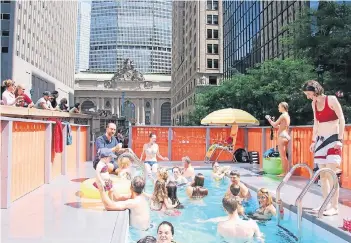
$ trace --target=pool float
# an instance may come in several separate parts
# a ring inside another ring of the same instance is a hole
[[[282,162],[280,157],[271,157],[267,158],[264,158],[263,161],[263,171],[268,174],[277,175],[282,174],[283,172]]]
[[[85,198],[96,199],[100,199],[100,194],[97,188],[93,185],[96,180],[96,178],[90,178],[92,179],[88,179],[81,183],[80,190],[81,188],[81,197]],[[114,189],[118,194],[130,194],[130,187],[131,183],[129,180],[118,178],[114,176],[110,176],[113,183]]]

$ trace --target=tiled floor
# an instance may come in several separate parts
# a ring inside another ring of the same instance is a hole
[[[72,172],[65,176],[61,176],[57,178],[50,184],[45,185],[39,188],[13,203],[10,208],[1,210],[1,243],[69,243],[73,242],[98,243],[105,243],[109,242],[122,243],[126,235],[128,216],[127,211],[121,212],[110,212],[104,211],[102,204],[97,200],[90,200],[79,198],[80,182],[87,178],[94,177],[94,172],[90,162],[82,164],[80,171]],[[273,195],[280,181],[276,177],[262,176],[258,176],[245,168],[251,165],[243,164],[232,165],[237,169],[241,171],[242,177],[242,181],[252,188],[266,187]],[[293,205],[299,192],[306,182],[306,180],[299,178],[294,178],[282,189],[282,199],[288,205]],[[342,225],[342,219],[346,217],[351,217],[351,208],[344,205],[340,205],[340,212],[339,216],[329,217],[324,217],[319,221],[309,216],[311,220],[318,221],[324,227],[333,231]],[[312,208],[321,204],[320,187],[315,186],[306,196],[303,202],[304,207]],[[351,200],[351,192],[348,190],[342,190],[341,195],[341,201],[347,201]],[[342,232],[346,238],[347,236],[351,243],[351,235],[347,233]],[[163,166],[174,166],[174,164],[164,163]],[[194,163],[194,167],[203,166],[205,165]]]

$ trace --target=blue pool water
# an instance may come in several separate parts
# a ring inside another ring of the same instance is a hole
[[[216,233],[217,229],[217,223],[209,222],[201,222],[201,221],[226,215],[222,207],[222,199],[229,184],[229,180],[215,181],[211,179],[210,170],[200,170],[205,176],[205,186],[209,191],[209,195],[201,201],[193,201],[188,199],[185,194],[185,188],[178,189],[178,198],[185,208],[181,210],[182,214],[177,217],[173,217],[162,214],[159,212],[151,211],[152,228],[145,232],[142,232],[131,228],[129,234],[129,242],[135,243],[140,239],[148,235],[156,236],[157,226],[163,221],[169,221],[174,225],[175,231],[175,240],[179,243],[213,243],[226,242]],[[287,230],[277,227],[275,218],[264,223],[259,223],[260,230],[265,234],[265,242],[270,243],[284,243],[297,242],[291,231],[295,234],[297,229],[296,224],[296,215],[286,210],[286,214],[282,224]],[[327,233],[304,219],[303,224],[304,229],[303,233],[304,237],[302,241],[307,243],[316,242],[320,243],[341,242],[332,235]],[[254,212],[258,206],[255,192],[251,191],[252,195],[252,199],[245,208],[246,213]],[[146,192],[152,193],[153,189],[152,183],[146,185]]]

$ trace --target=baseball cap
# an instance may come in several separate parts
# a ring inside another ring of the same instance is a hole
[[[116,158],[118,157],[112,152],[112,149],[106,148],[101,148],[100,150],[99,148],[98,155],[101,158],[109,157]]]
[[[50,92],[48,91],[44,91],[43,94],[45,96],[50,96],[51,97],[52,96]]]

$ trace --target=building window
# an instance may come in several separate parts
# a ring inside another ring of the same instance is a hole
[[[218,10],[218,1],[214,0],[208,0],[207,3],[207,10]]]
[[[212,69],[218,69],[218,59],[207,59],[207,68]]]
[[[2,36],[9,36],[9,31],[7,31],[3,30],[2,32]]]
[[[2,53],[8,53],[8,47],[2,47],[1,50]]]
[[[8,14],[2,13],[1,15],[1,19],[8,20],[10,19],[10,14]]]
[[[209,76],[209,84],[212,85],[217,85],[217,77],[215,76]]]
[[[216,29],[207,29],[207,38],[210,39],[218,39],[218,30]]]
[[[217,25],[218,23],[218,15],[207,15],[207,24],[213,24]]]
[[[218,44],[207,44],[207,53],[212,54],[218,54]]]

